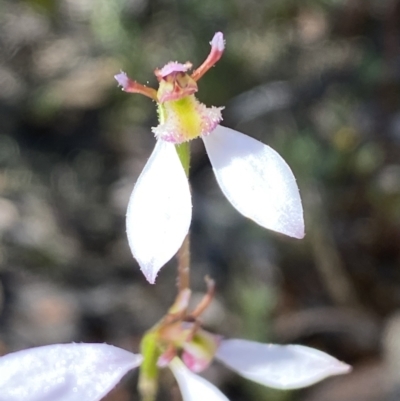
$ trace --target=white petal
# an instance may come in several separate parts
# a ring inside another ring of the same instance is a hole
[[[178,383],[182,396],[183,401],[229,401],[225,395],[215,386],[203,378],[191,372],[178,358],[175,358],[169,365]]]
[[[97,401],[106,395],[120,380],[128,371],[136,367],[141,363],[142,357],[119,348],[104,344],[58,344],[24,350],[6,355],[0,358],[0,401]]]
[[[203,138],[213,169],[220,187],[227,198],[239,212],[264,227],[296,238],[302,238],[304,234],[303,212],[298,189],[295,179],[288,165],[276,151],[260,142],[248,136],[231,129],[219,125],[211,134]]]
[[[265,344],[244,340],[234,339],[236,340],[223,340],[216,354],[216,358],[245,378],[270,387],[281,389],[292,389],[306,387],[332,375],[336,375],[348,373],[352,368],[327,354],[318,350],[304,346],[298,345],[289,345],[285,346],[272,344]]]
[[[159,139],[151,156],[137,181],[129,201],[126,224],[129,244],[133,255],[137,260],[145,276],[150,283],[154,283],[157,274],[161,267],[173,257],[180,247],[189,229],[191,218],[191,196],[188,182],[174,145]]]

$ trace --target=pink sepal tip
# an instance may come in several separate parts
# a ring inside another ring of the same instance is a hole
[[[164,78],[169,75],[173,73],[182,72],[186,72],[190,69],[192,68],[192,64],[189,61],[184,64],[176,62],[170,62],[160,69],[157,69],[155,72],[156,76],[160,78]]]
[[[126,73],[122,71],[118,74],[114,75],[114,77],[118,83],[118,85],[122,87],[123,90],[125,90],[128,88],[129,84],[129,79]]]
[[[214,49],[220,52],[223,52],[225,48],[225,41],[222,32],[216,32],[214,36],[210,43],[211,46],[214,51]]]

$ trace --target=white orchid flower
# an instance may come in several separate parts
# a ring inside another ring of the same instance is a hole
[[[154,283],[158,272],[163,265],[171,259],[180,247],[189,229],[191,218],[191,197],[187,178],[175,146],[199,137],[203,140],[218,183],[226,197],[237,210],[263,227],[297,238],[302,238],[304,234],[303,212],[297,184],[290,168],[276,151],[264,144],[239,132],[220,125],[222,108],[208,108],[197,100],[194,94],[198,89],[197,82],[221,57],[225,46],[223,33],[217,32],[211,42],[211,51],[205,62],[189,76],[188,70],[193,66],[189,63],[182,64],[172,61],[155,73],[159,83],[158,91],[140,84],[128,78],[124,72],[114,76],[124,91],[143,94],[157,101],[160,124],[152,129],[157,141],[155,148],[136,184],[129,201],[126,223],[129,245],[145,276],[150,283]]]
[[[99,401],[116,385],[127,372],[139,366],[142,361],[142,356],[110,345],[102,344],[57,344],[19,351],[0,357],[0,401]],[[349,366],[322,352],[305,346],[293,345],[284,346],[263,344],[242,340],[223,340],[215,357],[244,377],[270,387],[285,389],[301,388],[315,383],[329,376],[343,374],[351,371]],[[190,371],[176,356],[169,365],[177,381],[184,401],[227,401],[226,397],[211,383]]]

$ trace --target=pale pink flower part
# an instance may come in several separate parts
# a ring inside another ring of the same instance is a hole
[[[169,366],[173,373],[178,383],[181,393],[183,401],[229,401],[227,397],[215,386],[203,378],[193,373],[183,364],[179,358],[174,358]]]
[[[182,115],[178,113],[172,108],[168,107],[168,102],[165,107],[169,117],[165,122],[160,124],[156,127],[152,127],[152,131],[158,141],[160,139],[175,144],[185,142],[189,133],[182,129]],[[201,122],[198,127],[200,131],[196,133],[202,136],[206,136],[213,132],[222,119],[221,112],[224,107],[207,107],[203,104],[193,97],[191,101],[198,115],[201,116]]]
[[[120,73],[115,75],[114,77],[118,83],[119,86],[124,90],[125,90],[128,88],[129,84],[129,79],[126,73],[122,71]]]
[[[222,53],[224,51],[225,47],[225,41],[222,32],[217,32],[214,36],[210,43],[211,47],[212,47],[212,51],[218,51]]]
[[[192,67],[191,63],[186,63],[184,64],[176,62],[169,62],[162,68],[157,71],[157,73],[159,76],[164,78],[170,74],[178,72],[186,72]]]
[[[199,330],[194,336],[192,340],[184,343],[182,347],[182,353],[181,358],[185,365],[194,373],[200,373],[208,367],[212,361],[221,341],[222,337],[208,332],[204,330]]]
[[[128,371],[139,366],[142,360],[141,356],[110,345],[102,344],[58,344],[28,349],[9,354],[0,358],[0,401],[97,401],[103,398],[121,379]]]
[[[163,265],[175,255],[181,245],[189,229],[191,218],[191,196],[188,181],[173,144],[159,140],[150,158],[138,179],[130,198],[127,211],[126,222],[128,241],[132,252],[139,264],[144,275],[150,283],[154,283],[158,272]]]
[[[284,390],[300,388],[309,386],[330,376],[344,374],[351,371],[351,367],[344,363],[321,351],[301,345],[286,345],[264,344],[245,340],[235,339],[222,341],[215,357],[228,367],[247,379],[251,380],[266,386]]]

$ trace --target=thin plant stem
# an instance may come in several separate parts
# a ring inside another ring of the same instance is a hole
[[[180,249],[179,250],[177,255],[178,259],[178,279],[177,285],[180,293],[184,290],[190,288],[190,234],[188,233],[184,240]]]
[[[183,292],[182,291],[190,288],[190,232],[188,232],[179,250],[177,255],[178,261],[178,275],[177,282],[179,293]],[[189,180],[190,158],[190,149],[189,142],[184,142],[184,143],[177,145],[176,148],[178,155],[184,169],[186,175]]]
[[[183,143],[176,145],[176,150],[186,175],[189,179],[190,159],[190,147],[189,142],[183,142]]]
[[[194,319],[195,319],[199,318],[202,313],[206,310],[211,303],[214,297],[215,293],[215,282],[208,276],[206,276],[205,279],[207,286],[207,292],[195,309],[190,313],[190,317]]]

